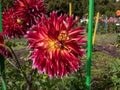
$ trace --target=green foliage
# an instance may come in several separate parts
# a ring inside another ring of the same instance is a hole
[[[120,69],[119,71],[120,65],[120,59],[118,59],[111,57],[106,54],[99,52],[93,52],[93,56],[92,69],[92,80],[91,84],[92,90],[111,90],[109,89],[114,90],[119,90],[120,88]]]
[[[62,13],[67,13],[68,15],[69,9],[69,2],[72,2],[72,5],[73,9],[72,7],[73,14],[82,18],[82,16],[84,16],[87,12],[88,14],[88,0],[79,0],[81,1],[75,0],[67,0],[69,1],[65,0],[45,0],[45,1],[47,5],[47,10],[49,14],[52,10],[57,10]],[[100,12],[100,14],[105,15],[109,16],[107,17],[114,16],[116,15],[115,11],[116,13],[116,10],[120,9],[120,1],[116,3],[116,2],[111,1],[113,0],[95,0],[95,6],[94,10],[95,8],[95,13]]]
[[[106,32],[106,30],[104,28],[104,23],[100,23],[98,28],[98,32],[102,34],[105,34]]]
[[[34,70],[34,73],[32,75],[31,85],[30,90],[83,90],[85,87],[85,76],[81,73],[85,73],[84,67],[82,68],[77,72],[73,74],[62,78],[63,79],[59,78],[49,78],[47,75],[39,74],[37,70]],[[6,68],[7,84],[7,90],[26,90],[27,84],[24,77],[23,76],[21,72],[14,67],[11,66],[7,60],[6,62]],[[31,70],[31,63],[32,62],[28,61],[23,62],[26,64],[21,66],[23,67],[22,68],[27,75],[28,76]]]
[[[108,66],[105,71],[101,73],[100,78],[99,89],[104,89],[102,90],[108,89],[106,90],[110,89],[115,90],[119,90],[120,88],[120,69],[119,71],[120,65],[120,60],[117,60],[117,59],[112,62],[114,63],[110,63],[112,64]]]
[[[7,9],[13,6],[13,4],[15,0],[0,0],[2,1],[2,5],[3,9]]]
[[[120,47],[120,34],[118,34],[116,39],[116,43],[115,41],[117,47]],[[117,51],[120,53],[120,50]]]
[[[117,41],[116,39],[117,43],[120,43],[120,34],[117,35]]]
[[[48,14],[54,10],[55,11],[57,10],[60,14],[63,13],[67,13],[68,15],[69,11],[69,2],[72,2],[72,5],[73,9],[72,7],[73,14],[80,17],[80,18],[87,13],[88,13],[88,2],[89,4],[88,0],[45,0],[46,5],[47,9],[47,12],[46,13]],[[105,15],[109,16],[108,17],[112,16],[116,16],[115,15],[116,10],[120,9],[120,1],[116,3],[111,0],[95,0],[95,5],[94,3],[95,7],[95,13],[100,12],[100,14]],[[16,0],[2,0],[3,6],[3,8],[8,8],[12,6],[14,1]]]
[[[100,14],[105,15],[109,16],[107,17],[114,16],[116,15],[115,11],[116,13],[116,10],[120,9],[119,4],[120,6],[120,1],[116,3],[116,2],[111,1],[113,0],[98,0],[100,1],[95,0],[95,13],[98,12],[100,12]]]
[[[107,26],[107,32],[112,33],[116,32],[115,27],[116,26],[115,23],[109,23],[107,24],[108,28]]]
[[[110,72],[111,76],[110,78],[114,87],[114,90],[119,90],[120,88],[120,68],[119,70],[120,66],[120,60],[116,60],[114,61],[113,62],[113,63],[110,68]]]
[[[68,2],[67,0],[45,0],[46,5],[47,9],[47,12],[48,14],[53,11],[57,11],[61,14],[62,13],[68,13],[68,7],[69,9]]]

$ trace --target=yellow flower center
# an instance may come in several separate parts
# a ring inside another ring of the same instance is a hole
[[[55,49],[58,48],[58,47],[55,41],[49,41],[48,44],[51,49]]]
[[[22,24],[23,24],[23,20],[19,19],[17,19],[17,23]]]
[[[60,41],[64,41],[67,40],[67,32],[66,31],[62,31],[58,36],[58,40]]]
[[[57,49],[62,49],[60,50],[64,49],[68,49],[67,48],[64,43],[65,40],[69,39],[67,34],[66,31],[62,31],[58,36],[58,39],[56,40],[47,40],[48,42],[47,41],[47,46],[45,47],[48,47],[49,51]]]

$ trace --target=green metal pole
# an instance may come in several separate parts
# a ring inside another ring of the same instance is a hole
[[[92,51],[92,37],[93,25],[93,21],[94,7],[94,0],[89,0],[89,18],[88,22],[89,20],[88,25],[88,49],[87,56],[88,54],[87,59],[87,65],[86,78],[86,86],[87,90],[90,90],[91,88],[90,81],[91,83],[91,65]]]
[[[0,57],[0,69],[1,75],[0,73],[2,85],[1,86],[1,90],[6,90],[6,83],[5,70],[5,60],[3,56],[1,54]],[[0,0],[0,33],[2,33],[2,0]]]
[[[0,34],[2,31],[2,0],[0,0]]]

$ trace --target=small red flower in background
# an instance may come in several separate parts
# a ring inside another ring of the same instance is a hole
[[[8,58],[13,56],[11,55],[10,51],[8,50],[9,49],[5,47],[4,42],[3,36],[0,34],[0,54]]]
[[[30,26],[36,23],[35,20],[36,22],[36,20],[41,18],[41,14],[45,12],[45,2],[44,4],[43,0],[17,0],[14,5],[17,11],[16,14],[17,14],[22,17],[24,18],[25,16],[26,21],[28,26]]]
[[[33,68],[37,68],[40,73],[46,73],[51,77],[61,77],[68,74],[78,70],[80,68],[81,62],[78,58],[78,56],[82,57],[84,55],[85,51],[86,50],[81,49],[81,45],[82,47],[86,41],[87,40],[83,40],[84,37],[83,34],[84,31],[82,26],[78,27],[73,26],[77,23],[77,20],[73,20],[73,17],[68,17],[65,15],[57,17],[57,12],[52,12],[49,18],[47,18],[44,16],[42,16],[41,21],[42,22],[38,22],[37,25],[32,27],[33,32],[28,32],[26,36],[28,39],[29,45],[32,50],[30,59],[33,60]]]
[[[19,38],[25,34],[27,30],[27,28],[25,24],[24,19],[20,17],[15,15],[15,11],[16,13],[15,9],[11,8],[7,10],[2,13],[2,26],[3,32],[7,37],[12,38],[19,37]]]

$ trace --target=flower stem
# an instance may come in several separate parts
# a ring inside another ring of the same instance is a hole
[[[29,82],[30,83],[28,78],[27,77],[26,73],[23,71],[19,61],[13,49],[11,48],[13,47],[9,47],[13,56],[14,56],[14,58],[18,65],[18,67],[23,75],[23,76],[25,79],[28,85]]]
[[[3,56],[1,54],[0,57],[0,68],[1,76],[2,86],[2,90],[6,90],[6,81],[5,68],[5,60]]]

